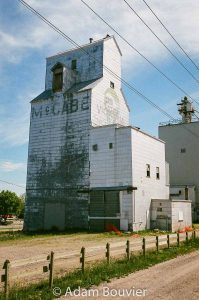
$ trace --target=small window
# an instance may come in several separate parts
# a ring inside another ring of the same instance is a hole
[[[114,83],[110,81],[110,86],[113,90],[114,88]]]
[[[156,179],[158,179],[159,181],[160,177],[160,171],[159,167],[156,167]]]
[[[186,148],[181,148],[181,153],[186,153]]]
[[[61,66],[60,64],[58,65],[52,70],[53,72],[53,81],[52,85],[53,91],[54,92],[62,91],[63,85],[63,66]]]
[[[146,166],[146,176],[149,177],[150,177],[150,165],[148,163]]]
[[[157,210],[158,212],[162,212],[162,207],[158,207]]]
[[[109,143],[109,149],[112,149],[113,147],[113,143]]]
[[[71,64],[71,68],[72,70],[76,70],[77,68],[77,61],[76,60],[72,60]]]
[[[93,151],[97,151],[98,149],[98,145],[96,144],[92,146],[93,150]]]

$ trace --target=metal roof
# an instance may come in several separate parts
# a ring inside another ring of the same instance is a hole
[[[63,92],[66,93],[71,93],[80,92],[94,88],[99,81],[100,81],[102,77],[95,79],[78,83],[74,84],[72,87],[65,91]],[[51,96],[52,98],[54,94],[52,90],[53,89],[49,89],[44,91],[31,101],[31,103],[33,103],[42,100],[46,100],[50,98]]]

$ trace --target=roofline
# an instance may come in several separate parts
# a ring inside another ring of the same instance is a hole
[[[166,143],[166,142],[162,140],[157,137],[151,135],[141,130],[136,127],[134,127],[130,125],[125,126],[118,123],[116,124],[111,124],[99,126],[92,126],[92,129],[96,129],[110,127],[114,127],[116,129],[125,129],[129,128],[136,131],[141,133],[160,142],[164,144]]]
[[[180,123],[172,124],[170,123],[165,125],[161,125],[161,123],[158,127],[160,128],[161,127],[169,127],[176,126],[180,126],[184,125],[182,126],[186,125],[195,124],[199,123],[199,121],[192,121],[194,122],[186,123]]]
[[[96,41],[94,41],[91,43],[84,44],[79,46],[79,47],[74,48],[61,52],[57,53],[57,54],[46,57],[46,60],[50,58],[57,57],[55,56],[65,55],[67,53],[73,52],[78,50],[82,48],[86,48],[93,45],[94,44],[101,43],[107,40],[112,39],[113,39],[122,57],[122,54],[118,44],[114,36],[112,35],[113,36],[103,38]]]
[[[139,132],[145,135],[158,141],[164,143],[162,144],[166,144],[166,142],[162,140],[155,136],[153,136],[150,134],[143,131],[136,127],[130,125],[125,127],[129,127],[135,131]]]

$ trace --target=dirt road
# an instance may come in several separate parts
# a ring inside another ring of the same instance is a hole
[[[36,235],[25,239],[4,241],[0,242],[0,277],[4,272],[1,267],[6,259],[9,259],[11,263],[11,267],[10,282],[11,286],[19,283],[23,285],[26,285],[31,282],[36,282],[48,278],[48,273],[43,273],[43,266],[48,265],[47,256],[51,251],[55,251],[55,268],[54,272],[55,276],[61,276],[74,269],[80,268],[80,250],[83,245],[86,249],[86,265],[92,264],[96,261],[104,259],[105,255],[106,243],[109,242],[111,250],[111,258],[120,256],[126,254],[126,240],[129,239],[131,250],[140,252],[142,248],[142,238],[138,236],[123,236],[119,237],[105,233],[94,234],[92,233],[80,233],[76,234],[70,234],[50,236],[45,235],[40,237]],[[146,248],[155,248],[155,236],[148,236],[146,239]],[[166,236],[159,236],[159,245],[166,245]],[[170,242],[176,243],[176,234],[170,235]],[[180,238],[185,239],[185,235],[183,233]],[[0,289],[2,288],[2,284],[0,282]],[[189,237],[192,235],[189,232]]]
[[[105,255],[105,246],[107,242],[116,243],[122,243],[124,250],[125,248],[126,237],[108,236],[104,234],[92,234],[80,233],[78,234],[72,234],[38,237],[40,236],[30,237],[29,239],[15,240],[0,242],[0,275],[3,274],[2,265],[7,258],[11,261],[11,285],[15,282],[20,282],[25,284],[29,281],[37,281],[41,279],[47,278],[48,275],[42,272],[43,265],[47,264],[46,257],[51,251],[55,251],[56,267],[55,274],[62,274],[67,270],[69,271],[74,268],[79,267],[80,263],[79,262],[80,250],[82,246],[85,246],[87,251],[87,257],[89,255],[89,251],[98,253],[97,259],[102,259]],[[86,260],[89,261],[89,256]]]
[[[129,300],[141,298],[149,300],[179,300],[199,300],[199,250],[194,252],[154,266],[146,270],[139,271],[121,279],[114,280],[110,283],[102,285],[95,288],[100,292],[94,296],[88,292],[88,297],[66,296],[60,298],[60,300],[69,299],[93,299],[91,300],[110,299],[120,300],[122,299]],[[118,294],[120,289],[120,296],[111,297],[111,291],[115,295],[116,291]],[[131,292],[131,296],[127,296],[127,292]],[[132,296],[136,295],[136,291],[138,291],[139,296]]]

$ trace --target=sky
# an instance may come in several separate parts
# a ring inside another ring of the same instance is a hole
[[[45,72],[45,58],[56,53],[74,48],[69,42],[55,32],[34,15],[17,0],[0,0],[0,7],[0,181],[0,190],[6,189],[14,191],[19,195],[25,192],[28,146],[30,101],[44,90]],[[26,2],[38,11],[80,45],[88,42],[90,37],[97,39],[114,34],[122,52],[122,77],[151,100],[175,118],[179,118],[176,105],[185,95],[169,82],[122,40],[95,15],[79,0],[27,0]],[[180,86],[186,93],[199,102],[199,84],[177,62],[130,9],[123,0],[109,0],[107,6],[107,0],[84,0],[88,4],[137,49],[170,78]],[[199,42],[198,27],[199,1],[191,0],[169,0],[165,1],[153,0],[146,1],[192,59],[199,67]],[[137,95],[124,86],[124,91],[131,110],[131,122],[133,126],[137,126],[156,137],[158,133],[158,126],[160,122],[168,121],[168,118]],[[152,14],[142,0],[127,0],[131,5],[169,48],[195,77],[199,79],[199,72],[178,47]],[[18,187],[1,181],[5,181],[20,185]],[[194,107],[199,110],[198,103]]]

